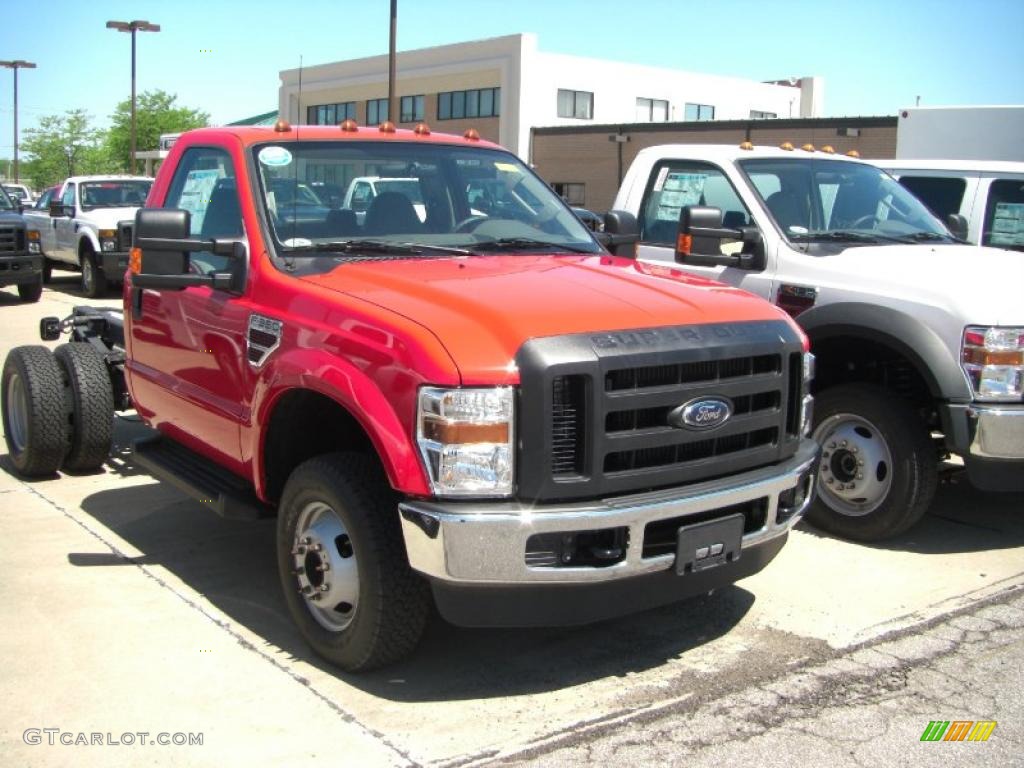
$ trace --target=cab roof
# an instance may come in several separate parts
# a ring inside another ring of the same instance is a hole
[[[766,159],[829,159],[853,162],[864,162],[856,158],[839,152],[828,153],[817,148],[808,151],[795,144],[793,149],[785,150],[777,146],[765,145],[753,145],[753,149],[744,149],[738,144],[667,144],[649,147],[640,151],[637,156],[648,155],[669,158],[689,158],[714,161],[719,163],[740,161],[755,158]]]
[[[435,132],[426,126],[418,132],[412,129],[396,128],[386,131],[384,126],[356,126],[347,130],[337,125],[294,125],[284,124],[288,129],[280,131],[277,126],[231,126],[211,128],[201,128],[183,133],[177,141],[185,140],[190,143],[205,138],[234,136],[246,147],[274,141],[390,141],[414,143],[438,143],[495,149],[503,149],[500,145],[478,138],[468,138],[469,131],[462,135]]]

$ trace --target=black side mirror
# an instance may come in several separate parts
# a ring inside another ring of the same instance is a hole
[[[960,240],[966,241],[968,234],[968,223],[966,218],[959,214],[949,214],[947,221],[947,226],[951,234],[956,238]]]
[[[639,241],[639,227],[635,216],[630,212],[619,210],[613,210],[604,214],[604,232],[595,233],[595,237],[614,255],[626,258],[633,258],[635,254],[635,246]]]
[[[66,207],[59,201],[54,201],[49,204],[49,215],[52,217],[62,217],[66,215]]]
[[[246,249],[243,243],[236,240],[214,238],[207,240],[192,239],[190,235],[191,225],[190,211],[175,209],[153,209],[141,208],[136,213],[132,244],[141,251],[139,270],[132,274],[132,287],[165,290],[181,290],[188,287],[205,285],[220,290],[240,292],[244,286]],[[231,257],[235,262],[231,272],[207,274],[190,274],[190,252],[208,251]]]
[[[699,266],[729,266],[752,271],[760,271],[766,268],[766,257],[762,234],[755,225],[736,228],[726,228],[722,227],[723,215],[720,209],[708,206],[685,206],[681,209],[675,257],[676,262]],[[741,240],[743,245],[740,253],[727,255],[720,252],[720,242],[724,239]]]

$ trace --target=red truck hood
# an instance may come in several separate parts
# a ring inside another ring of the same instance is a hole
[[[328,273],[304,278],[309,282],[368,301],[401,315],[429,329],[450,353],[465,384],[516,383],[519,376],[513,361],[519,347],[528,339],[575,333],[635,329],[665,326],[786,318],[782,312],[761,299],[743,291],[673,269],[671,265],[659,266],[606,256],[499,255],[482,257],[360,262],[344,264]]]

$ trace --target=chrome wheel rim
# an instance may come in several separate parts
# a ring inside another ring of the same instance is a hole
[[[28,440],[28,411],[27,392],[19,375],[15,372],[8,382],[7,419],[8,423],[8,436],[12,445],[13,452],[20,453],[24,451]]]
[[[852,414],[836,414],[822,421],[814,430],[813,437],[822,447],[822,454],[818,475],[818,492],[825,504],[833,510],[845,516],[858,517],[868,515],[879,507],[888,495],[892,483],[893,465],[892,453],[883,436],[875,425],[863,418]]]
[[[353,620],[357,611],[359,595],[359,578],[356,557],[350,536],[337,513],[326,503],[318,501],[307,504],[300,513],[291,554],[298,590],[313,618],[328,631],[339,632],[347,628]]]

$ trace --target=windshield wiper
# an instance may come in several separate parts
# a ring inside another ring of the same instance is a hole
[[[817,242],[821,241],[844,242],[878,242],[882,240],[891,240],[892,238],[875,234],[870,234],[849,230],[831,230],[833,231],[814,232],[798,235],[789,236],[791,240],[801,242]]]
[[[417,243],[401,243],[364,239],[336,241],[289,247],[286,246],[288,253],[301,252],[321,252],[363,254],[408,255],[416,256],[421,255],[425,252],[433,252],[454,255],[472,255],[471,251],[460,248]]]
[[[501,251],[534,250],[539,249],[564,251],[573,253],[592,254],[596,252],[594,251],[566,244],[521,237],[508,237],[489,240],[473,244],[472,251]]]
[[[950,234],[946,234],[922,231],[906,234],[905,237],[908,241],[919,242],[929,242],[940,241],[945,242],[950,241],[963,244],[968,242]]]

